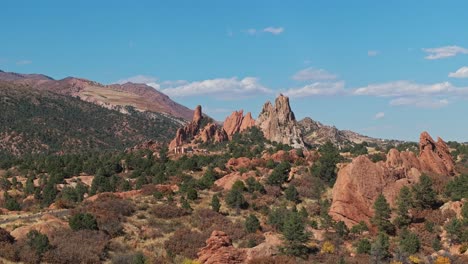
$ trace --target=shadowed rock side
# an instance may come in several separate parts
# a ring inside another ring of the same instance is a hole
[[[207,126],[201,127],[202,122],[204,118],[202,114],[202,109],[200,105],[198,105],[195,110],[192,122],[177,130],[175,138],[171,141],[169,145],[169,149],[172,150],[185,144],[191,143],[191,141],[195,139],[199,139],[203,142],[213,141],[218,142],[226,141],[228,139],[227,135],[222,128],[220,128],[217,124],[211,123],[205,124]]]
[[[404,186],[411,185],[419,181],[420,173],[430,173],[448,176],[455,175],[454,163],[449,152],[448,146],[440,138],[437,143],[431,138],[427,132],[423,132],[420,138],[420,153],[418,157],[412,152],[400,152],[393,148],[387,155],[387,160],[374,163],[366,156],[360,156],[356,158],[349,164],[340,169],[336,182],[333,188],[333,201],[330,210],[330,215],[337,221],[344,221],[347,226],[351,226],[356,224],[361,221],[369,222],[369,218],[373,216],[373,204],[378,195],[381,193],[385,196],[388,202],[393,206],[400,189]]]
[[[304,148],[304,144],[301,131],[296,121],[294,114],[291,109],[288,97],[281,95],[275,99],[275,107],[270,102],[266,102],[255,124],[263,131],[265,138],[269,139],[269,140],[289,145],[295,148]]]
[[[244,117],[243,113],[243,109],[239,111],[235,111],[228,117],[226,119],[223,124],[223,128],[230,140],[231,140],[233,135],[237,133],[241,132],[255,125],[255,121],[252,117],[250,112],[248,112]]]

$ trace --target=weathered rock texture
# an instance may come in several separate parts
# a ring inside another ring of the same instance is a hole
[[[198,252],[198,262],[205,264],[217,264],[222,263],[226,264],[245,263],[247,256],[245,250],[235,248],[232,246],[232,242],[228,235],[221,231],[213,231],[210,237],[206,242],[206,246]]]
[[[282,242],[282,241],[278,235],[271,232],[267,232],[264,234],[265,238],[264,242],[252,248],[236,248],[232,246],[232,242],[228,235],[221,231],[213,231],[210,237],[206,242],[206,246],[198,252],[198,262],[205,264],[225,264],[248,263],[253,259],[257,258],[274,256],[279,253],[278,249]]]
[[[201,126],[205,117],[203,117],[202,113],[202,109],[199,104],[194,111],[194,115],[192,121],[183,127],[177,130],[175,138],[170,142],[169,147],[171,151],[177,147],[178,147],[188,143],[195,139],[199,139],[204,142],[210,141],[219,142],[226,141],[228,137],[224,130],[217,125],[213,123],[209,123],[202,127]]]
[[[250,112],[248,112],[244,117],[243,113],[243,109],[239,111],[235,111],[228,117],[226,119],[223,124],[223,128],[227,135],[228,135],[229,139],[232,139],[232,136],[237,133],[241,132],[255,125],[255,121],[252,117]]]
[[[277,142],[293,146],[295,148],[304,148],[304,143],[302,137],[302,133],[296,121],[294,114],[291,109],[288,97],[281,95],[275,99],[275,107],[268,101],[264,106],[255,124],[263,131],[265,138]]]
[[[336,182],[333,188],[333,201],[330,210],[330,214],[336,221],[344,221],[349,227],[361,221],[369,222],[369,218],[373,216],[373,204],[378,195],[381,193],[385,196],[388,202],[393,206],[400,189],[404,186],[411,185],[419,181],[420,173],[429,173],[450,176],[455,174],[454,167],[454,163],[449,152],[448,146],[440,139],[436,142],[431,138],[427,132],[421,133],[420,144],[420,153],[418,158],[413,152],[400,152],[393,148],[387,155],[387,161],[374,163],[366,156],[360,156],[356,158],[349,164],[340,169]]]

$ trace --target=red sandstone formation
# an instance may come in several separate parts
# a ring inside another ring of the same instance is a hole
[[[291,109],[288,97],[281,95],[275,100],[275,107],[270,102],[266,102],[255,124],[263,131],[265,138],[277,142],[293,146],[295,148],[304,148],[304,143],[302,137],[302,133],[296,121],[294,114]]]
[[[231,141],[233,135],[237,133],[241,132],[255,125],[255,121],[252,117],[250,112],[248,112],[244,117],[243,114],[243,110],[239,110],[241,111],[235,111],[228,117],[226,119],[223,124],[223,128]]]
[[[205,264],[220,264],[218,263],[228,264],[245,263],[247,258],[245,250],[235,248],[232,246],[232,242],[228,235],[221,231],[213,231],[210,237],[206,242],[206,246],[198,252],[198,262]]]
[[[349,164],[340,169],[337,180],[333,188],[333,201],[330,210],[330,214],[336,221],[344,221],[349,227],[361,221],[369,222],[369,218],[373,217],[373,204],[378,195],[382,193],[391,205],[393,205],[401,187],[410,185],[418,182],[421,173],[437,174],[448,176],[454,175],[454,163],[449,152],[448,147],[440,138],[436,144],[426,131],[421,136],[419,158],[413,153],[408,151],[402,152],[393,149],[388,153],[386,162],[380,162],[374,163],[365,156],[360,156],[356,158]]]

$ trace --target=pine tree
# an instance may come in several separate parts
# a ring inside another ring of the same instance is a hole
[[[309,240],[310,234],[305,231],[305,224],[302,217],[299,213],[291,212],[287,217],[284,223],[282,232],[284,239],[284,247],[282,248],[283,252],[289,255],[300,256],[304,256],[308,253],[308,249],[305,243]]]
[[[26,182],[25,191],[24,189],[25,193],[25,194],[29,195],[34,193],[34,187],[35,189],[33,179],[32,177],[28,177],[27,181]]]
[[[295,186],[291,185],[289,185],[285,190],[285,196],[287,200],[295,202],[298,202],[299,198],[299,195],[297,190]]]
[[[395,220],[395,225],[401,228],[402,227],[408,226],[411,222],[411,217],[408,212],[408,211],[411,207],[412,203],[412,194],[410,190],[407,186],[403,186],[400,190],[399,194],[397,198],[397,216]]]
[[[436,197],[436,193],[432,187],[432,180],[426,175],[422,175],[420,178],[419,183],[414,185],[413,188],[414,202],[417,208],[421,209],[425,209],[432,208],[437,202]]]
[[[218,195],[214,194],[216,195],[213,195],[211,202],[211,206],[213,211],[218,212],[219,212],[221,206],[220,201],[218,197]]]
[[[379,231],[382,232],[388,233],[392,233],[394,230],[392,223],[390,222],[391,212],[391,208],[383,194],[380,194],[377,198],[375,202],[373,207],[374,209],[374,215],[372,219],[371,220],[372,223],[377,226]]]
[[[372,243],[371,248],[371,254],[374,258],[375,262],[379,263],[390,255],[389,251],[390,241],[389,243],[389,238],[387,234],[380,232],[382,233],[379,233],[375,241]]]

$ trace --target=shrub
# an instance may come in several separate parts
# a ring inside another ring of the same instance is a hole
[[[105,250],[108,244],[109,238],[107,235],[100,231],[83,230],[73,231],[75,232],[69,231],[59,232],[53,236],[51,242],[53,249],[44,254],[43,260],[48,263],[101,263],[105,256]]]
[[[320,253],[321,252],[323,254],[333,254],[335,251],[335,247],[331,242],[327,241],[322,245]]]
[[[163,204],[157,204],[159,205],[155,205],[150,209],[150,213],[154,216],[158,218],[166,219],[170,219],[184,216],[189,214],[190,212],[189,211],[175,206]]]
[[[69,225],[71,229],[75,231],[80,230],[86,230],[84,229],[91,230],[97,230],[98,228],[96,219],[94,215],[87,213],[80,213],[73,215],[69,220]]]
[[[220,201],[218,197],[218,195],[214,194],[216,195],[213,195],[211,202],[211,206],[213,211],[215,212],[219,212],[221,206]]]
[[[44,254],[50,247],[49,240],[47,236],[35,230],[31,230],[27,235],[27,244],[33,249],[34,249],[37,254],[40,255]]]
[[[285,190],[285,195],[286,199],[290,201],[297,202],[299,201],[299,195],[297,190],[295,186],[291,185],[289,185]]]
[[[365,239],[360,239],[355,245],[357,253],[360,254],[370,254],[371,250],[371,242],[367,239],[363,238]]]
[[[197,231],[193,231],[187,228],[183,228],[176,231],[164,244],[165,249],[169,256],[174,257],[178,255],[193,259],[197,257],[197,253],[199,249],[205,245],[205,241],[210,236],[207,234],[201,233]]]
[[[254,233],[258,230],[260,229],[260,223],[258,219],[255,215],[251,214],[246,218],[245,223],[245,228],[248,233]]]
[[[7,243],[12,244],[15,240],[14,238],[9,232],[2,228],[0,228],[0,243]]]

